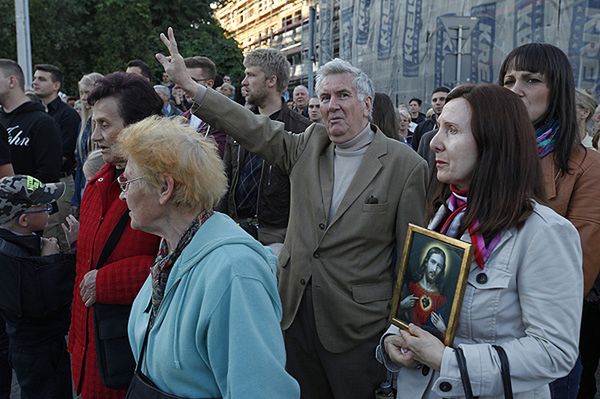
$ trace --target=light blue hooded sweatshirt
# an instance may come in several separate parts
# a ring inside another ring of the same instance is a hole
[[[251,238],[226,215],[215,213],[200,228],[173,266],[166,285],[164,298],[158,309],[156,320],[150,332],[141,370],[164,392],[188,398],[299,398],[299,385],[285,370],[285,350],[280,325],[282,310],[276,283],[276,260],[270,251]],[[134,302],[128,325],[129,340],[137,362],[148,322],[151,296],[151,277],[147,278]]]

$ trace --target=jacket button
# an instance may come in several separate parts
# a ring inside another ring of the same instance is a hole
[[[486,273],[480,272],[476,277],[476,281],[480,284],[486,284],[488,280]]]
[[[452,389],[452,385],[448,382],[446,381],[440,383],[439,387],[442,392],[448,392]]]
[[[427,376],[429,374],[430,368],[427,366],[423,366],[421,370],[423,376]]]
[[[319,252],[318,251],[314,253],[313,256],[314,258],[318,259],[320,256]]]
[[[301,279],[300,282],[301,285],[305,285],[306,283],[305,279]]]
[[[319,226],[320,229],[323,230],[324,230],[326,226],[325,225],[324,223],[320,223]]]

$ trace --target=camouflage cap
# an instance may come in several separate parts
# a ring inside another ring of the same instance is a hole
[[[33,206],[38,205],[47,204],[60,198],[66,189],[64,183],[44,183],[33,177],[25,175],[14,175],[5,177],[0,179],[0,224],[4,224],[16,217],[21,212]]]

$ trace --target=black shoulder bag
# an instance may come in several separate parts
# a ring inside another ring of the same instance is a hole
[[[151,318],[150,316],[146,330],[138,361],[133,378],[127,392],[126,399],[183,399],[185,398],[166,393],[159,389],[151,380],[151,379],[144,375],[141,370],[150,330],[150,324]]]
[[[503,348],[497,345],[493,345],[493,348],[497,351],[501,364],[501,371],[504,393],[505,399],[512,399],[513,397],[512,386],[510,378],[510,371],[508,358]],[[474,399],[479,398],[473,396],[470,379],[467,368],[466,361],[462,348],[458,347],[454,349],[459,368],[466,399]]]
[[[128,320],[132,305],[105,304],[95,303],[94,308],[95,338],[97,362],[103,384],[112,389],[120,389],[127,388],[133,376],[135,368],[135,363],[128,339],[127,328]],[[129,211],[126,211],[120,219],[110,235],[97,262],[96,269],[101,269],[115,247],[129,221]]]

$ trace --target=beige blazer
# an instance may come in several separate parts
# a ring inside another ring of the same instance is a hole
[[[427,178],[427,163],[406,145],[388,138],[376,126],[371,127],[376,133],[336,213],[328,224],[333,185],[334,146],[328,137],[325,126],[313,123],[303,134],[289,134],[283,130],[283,124],[255,114],[211,90],[207,90],[206,96],[198,101],[197,116],[230,135],[251,152],[257,153],[289,174],[291,186],[290,218],[285,243],[279,258],[279,288],[284,310],[282,324],[284,331],[292,324],[307,284],[311,281],[317,332],[321,342],[326,349],[335,353],[345,352],[365,341],[374,338],[385,330],[390,309],[393,283],[393,254],[401,253],[408,223],[422,224],[424,220],[424,206]]]

